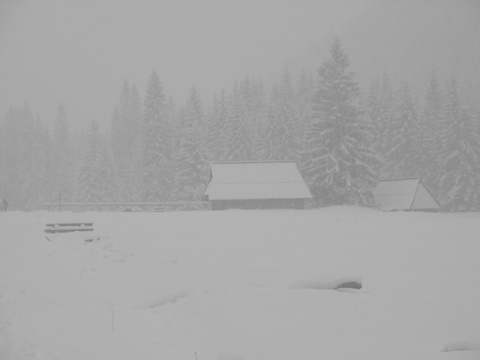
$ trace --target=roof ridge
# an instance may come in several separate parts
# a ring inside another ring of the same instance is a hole
[[[298,163],[294,160],[279,160],[277,161],[211,161],[210,164],[262,164],[281,163]]]
[[[417,180],[421,181],[421,177],[417,176],[418,177],[413,176],[413,177],[394,178],[383,179],[379,179],[379,182],[393,181],[406,180]]]

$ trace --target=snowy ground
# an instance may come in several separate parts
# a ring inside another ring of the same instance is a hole
[[[408,359],[430,360],[480,359],[480,214],[385,213],[350,207],[335,207],[310,211],[290,210],[226,211],[158,213],[0,213],[0,359],[97,360],[178,360],[308,360],[312,359],[367,360]],[[47,221],[93,221],[98,241],[84,242],[85,233],[62,234],[47,242],[44,231]],[[363,281],[363,289],[332,289],[345,281]]]

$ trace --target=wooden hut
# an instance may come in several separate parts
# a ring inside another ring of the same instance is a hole
[[[440,207],[439,203],[425,185],[421,181],[419,178],[405,178],[401,179],[390,179],[380,180],[374,191],[376,204],[382,211],[438,211]]]
[[[240,208],[304,208],[306,198],[311,200],[312,196],[294,161],[275,161],[273,162],[211,162],[210,167],[210,179],[204,194],[206,199],[210,201],[213,209]]]

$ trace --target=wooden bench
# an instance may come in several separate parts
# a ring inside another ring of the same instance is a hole
[[[45,233],[49,233],[51,234],[71,232],[82,231],[93,231],[93,222],[66,222],[64,223],[46,223]]]

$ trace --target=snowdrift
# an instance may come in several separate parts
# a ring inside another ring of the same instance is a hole
[[[480,214],[385,213],[352,207],[336,207],[316,210],[247,210],[157,213],[0,213],[0,359],[97,360],[157,359],[224,360],[359,359],[391,359],[426,360],[479,359],[480,320],[478,275],[480,271]],[[86,241],[82,233],[64,233],[47,242],[44,231],[45,223],[86,221],[95,223],[95,241]]]

